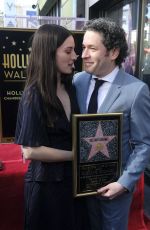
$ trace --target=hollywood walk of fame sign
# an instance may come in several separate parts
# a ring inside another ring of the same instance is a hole
[[[14,140],[15,131],[17,115],[18,107],[19,102],[22,95],[26,79],[26,68],[29,62],[29,55],[31,51],[31,45],[33,33],[37,30],[33,29],[29,29],[7,28],[0,28],[0,143],[4,143],[13,142]],[[75,40],[76,46],[75,50],[79,57],[75,64],[75,70],[78,72],[82,70],[82,61],[81,57],[82,49],[82,43],[83,31],[72,31]],[[11,2],[15,0],[10,0],[9,5],[10,9],[13,6]]]
[[[77,114],[73,115],[73,148],[74,156],[73,165],[74,197],[81,196],[93,195],[97,193],[97,189],[117,180],[120,175],[121,171],[121,144],[122,122],[123,113],[107,113],[105,114]]]
[[[22,95],[25,82],[26,78],[26,69],[28,62],[31,44],[30,45],[29,41],[35,30],[24,29],[10,28],[0,28],[0,143],[13,142],[14,138],[15,131],[16,121],[18,106],[19,101]]]

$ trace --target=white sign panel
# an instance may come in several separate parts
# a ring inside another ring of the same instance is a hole
[[[4,3],[4,13],[5,11],[4,26],[7,27],[16,27],[16,22],[15,18],[16,14],[16,9],[15,0],[5,0]]]

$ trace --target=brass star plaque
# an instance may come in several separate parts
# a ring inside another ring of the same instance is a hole
[[[74,197],[81,196],[93,195],[97,193],[97,189],[108,184],[117,180],[120,175],[121,171],[121,150],[122,128],[122,121],[123,113],[107,113],[105,114],[74,114],[72,123],[73,137],[73,150],[74,154],[73,165],[73,175]]]

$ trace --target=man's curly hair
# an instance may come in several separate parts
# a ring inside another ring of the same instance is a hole
[[[118,56],[116,60],[115,59],[116,65],[118,65],[120,68],[121,64],[127,56],[128,54],[128,47],[126,39],[125,31],[118,25],[110,19],[108,18],[99,18],[97,19],[91,20],[87,22],[85,26],[83,28],[84,31],[94,31],[100,33],[103,37],[103,43],[107,50],[108,51],[113,50],[111,49],[119,48],[120,51]]]

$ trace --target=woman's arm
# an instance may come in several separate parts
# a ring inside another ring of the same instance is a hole
[[[46,162],[54,162],[67,161],[71,161],[73,157],[73,155],[72,151],[63,150],[47,147],[43,146],[37,147],[27,147],[23,146],[22,148],[22,152],[25,159],[30,160],[38,160]]]

